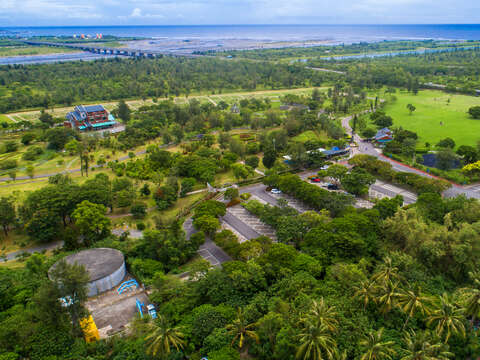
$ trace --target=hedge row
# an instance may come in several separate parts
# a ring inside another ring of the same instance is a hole
[[[365,169],[370,173],[378,178],[397,185],[406,186],[419,194],[429,192],[441,193],[451,187],[451,185],[448,181],[426,177],[415,173],[405,172],[397,172],[392,169],[392,165],[388,162],[382,161],[371,155],[357,155],[349,160],[349,164],[361,167]]]

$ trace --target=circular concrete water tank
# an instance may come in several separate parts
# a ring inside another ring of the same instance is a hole
[[[83,265],[87,271],[90,277],[90,281],[88,284],[88,296],[94,296],[111,289],[121,283],[125,276],[126,272],[125,262],[123,254],[119,250],[108,248],[95,248],[81,251],[63,258],[68,264],[76,264]],[[50,270],[54,268],[57,264],[56,262]]]

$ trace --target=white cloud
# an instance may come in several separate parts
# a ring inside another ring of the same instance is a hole
[[[276,0],[0,0],[0,26],[11,25],[73,25],[148,24],[190,24],[289,23],[436,23],[450,22],[465,23],[479,23],[478,0],[456,0],[454,4],[449,0]]]
[[[142,15],[142,10],[139,8],[134,8],[130,16],[133,17],[141,17]]]

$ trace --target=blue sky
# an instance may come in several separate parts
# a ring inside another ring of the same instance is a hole
[[[479,0],[318,0],[0,0],[0,26],[85,25],[144,25],[203,24],[402,24],[476,23],[480,23]]]

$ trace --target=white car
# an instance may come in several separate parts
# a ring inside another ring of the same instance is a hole
[[[152,319],[156,319],[157,317],[157,313],[155,308],[153,304],[149,304],[148,306],[147,304],[147,309],[148,313],[151,317]]]
[[[272,194],[280,194],[283,192],[280,190],[275,188],[270,191]]]

